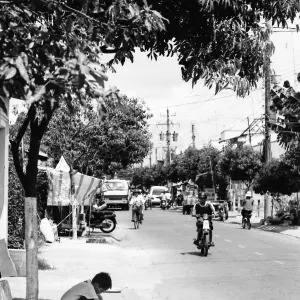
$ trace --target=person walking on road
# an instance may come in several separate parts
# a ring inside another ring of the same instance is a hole
[[[101,272],[96,275],[92,280],[87,280],[80,283],[76,285],[71,288],[66,292],[64,294],[61,299],[62,300],[77,300],[81,299],[98,300],[102,300],[102,298],[101,294],[106,291],[112,287],[112,282],[111,278],[109,274],[104,272]]]

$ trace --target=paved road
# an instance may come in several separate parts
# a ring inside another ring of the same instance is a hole
[[[132,256],[133,263],[138,264],[144,272],[137,276],[136,289],[151,290],[152,299],[244,299],[299,299],[300,291],[300,240],[294,238],[273,233],[256,230],[244,230],[238,225],[226,224],[215,221],[214,240],[217,247],[211,248],[207,257],[202,257],[199,250],[191,243],[196,235],[195,226],[195,219],[190,216],[183,215],[177,211],[164,211],[157,208],[145,212],[145,222],[139,230],[131,229],[134,225],[130,221],[130,212],[121,211],[117,212],[119,226],[128,229],[128,235],[123,244]]]

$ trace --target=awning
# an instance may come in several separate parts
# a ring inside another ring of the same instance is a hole
[[[69,172],[54,169],[50,168],[46,169],[50,184],[47,202],[47,206],[66,206],[70,205],[70,181]],[[79,204],[90,205],[91,200],[92,201],[98,187],[100,187],[101,180],[97,178],[85,175],[78,172],[74,175],[75,183],[75,201]]]

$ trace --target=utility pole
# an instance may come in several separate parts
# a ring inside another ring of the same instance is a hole
[[[249,136],[249,142],[252,147],[251,135],[250,124],[249,117],[247,117],[248,124]]]
[[[214,192],[214,197],[215,199],[214,198],[215,202],[217,200],[216,189],[215,185],[214,176],[212,165],[211,157],[209,155],[208,158],[209,160],[211,173],[213,186]]]
[[[149,158],[149,162],[151,168],[152,166],[152,150],[153,146],[151,143],[150,147]]]
[[[194,124],[192,124],[192,143],[194,150],[195,148],[195,133]]]
[[[170,152],[170,124],[169,113],[169,109],[167,109],[167,134],[166,132],[167,136],[167,147],[166,164],[168,166],[170,166],[171,159]]]
[[[156,165],[158,161],[158,150],[159,149],[155,148],[155,153]]]
[[[170,121],[170,118],[169,109],[167,109],[167,122],[165,123],[159,123],[156,125],[162,125],[167,126],[166,139],[167,146],[166,161],[166,166],[170,166],[171,161],[170,146],[171,141],[170,140],[171,133],[170,130],[170,125],[173,125],[174,123]],[[176,116],[176,114],[174,114],[170,116]]]
[[[271,159],[271,150],[270,131],[269,127],[270,109],[270,105],[271,73],[271,67],[270,69],[271,61],[271,43],[270,38],[272,26],[270,21],[266,21],[267,39],[265,49],[264,62],[265,94],[265,131],[264,150],[265,166],[269,163]],[[267,192],[264,198],[264,220],[270,215],[270,205],[269,196]]]

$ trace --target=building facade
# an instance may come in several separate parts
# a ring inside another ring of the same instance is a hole
[[[0,239],[5,238],[7,241],[8,219],[8,163],[9,141],[9,121],[8,117],[9,105],[10,104],[1,102],[0,113]]]

